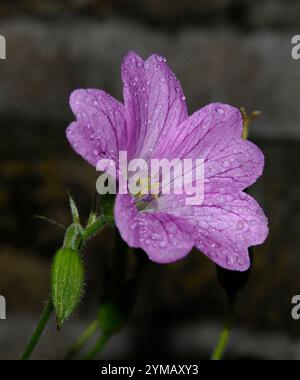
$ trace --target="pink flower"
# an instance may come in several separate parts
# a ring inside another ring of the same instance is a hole
[[[199,206],[185,204],[186,194],[160,194],[157,199],[144,200],[147,204],[147,211],[136,208],[137,198],[129,194],[118,194],[115,203],[115,221],[122,237],[130,246],[142,248],[153,261],[160,263],[170,263],[182,258],[195,246],[214,262],[227,269],[243,271],[249,267],[248,247],[263,243],[268,233],[267,220],[262,210],[255,200],[243,191],[257,180],[263,171],[264,157],[258,147],[249,141],[242,141],[242,118],[239,110],[228,105],[216,103],[203,107],[192,115],[188,116],[185,98],[180,84],[162,56],[152,55],[145,62],[133,52],[129,52],[124,59],[121,70],[123,83],[124,105],[101,90],[76,90],[71,94],[70,105],[77,119],[67,128],[67,137],[75,151],[91,164],[95,166],[100,158],[112,158],[117,162],[119,150],[127,150],[129,158],[142,158],[148,161],[152,158],[193,158],[203,158],[205,167],[204,202]]]

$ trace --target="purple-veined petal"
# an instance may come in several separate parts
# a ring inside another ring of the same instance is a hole
[[[158,55],[152,55],[145,62],[133,52],[129,52],[125,58],[122,65],[122,78],[124,86],[123,91],[127,125],[129,140],[129,156],[147,159],[151,156],[159,156],[160,144],[164,144],[164,137],[176,129],[183,120],[187,118],[187,110],[184,95],[180,84],[171,70],[166,63],[164,58]]]
[[[169,145],[165,150],[165,155],[172,158],[176,157],[183,158],[200,158],[204,160],[204,168],[206,181],[205,186],[209,187],[218,186],[231,187],[233,191],[244,189],[252,184],[261,175],[264,164],[264,158],[262,153],[256,145],[249,141],[245,141],[241,139],[242,129],[242,116],[238,109],[225,104],[215,103],[204,107],[191,116],[180,125],[180,129],[176,129],[169,141]]]
[[[139,212],[136,207],[134,198],[130,195],[117,195],[115,206],[115,221],[123,240],[125,240],[129,246],[143,249],[151,260],[160,263],[169,263],[177,261],[187,255],[193,247],[193,237],[191,233],[191,228],[186,221],[165,213],[157,213]]]
[[[267,219],[258,203],[250,196],[243,192],[231,193],[222,188],[217,189],[206,195],[203,204],[199,206],[187,206],[185,202],[185,195],[166,195],[160,198],[156,204],[155,212],[161,211],[183,219],[189,223],[194,232],[195,246],[199,249],[213,261],[224,268],[241,271],[246,270],[249,266],[248,247],[263,243],[268,233]]]
[[[88,89],[87,90],[81,89],[73,92],[70,97],[70,103],[72,110],[76,117],[77,121],[71,123],[67,129],[67,137],[74,150],[93,166],[95,166],[100,158],[111,158],[116,162],[118,158],[119,150],[126,148],[127,140],[124,116],[124,106],[119,102],[102,90]]]

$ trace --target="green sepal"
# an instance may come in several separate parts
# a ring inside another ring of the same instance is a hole
[[[69,201],[72,217],[73,223],[78,224],[80,224],[80,221],[79,212],[75,202],[71,196],[72,195],[68,194],[69,196]]]
[[[75,250],[79,248],[82,241],[82,234],[83,230],[81,226],[81,225],[74,223],[67,228],[64,238],[63,247],[66,248],[71,248]]]

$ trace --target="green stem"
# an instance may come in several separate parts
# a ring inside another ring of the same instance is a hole
[[[98,354],[100,354],[105,347],[111,336],[111,334],[107,333],[103,333],[99,339],[91,350],[87,352],[87,354],[83,356],[83,360],[91,360],[95,358]]]
[[[22,354],[20,358],[23,360],[28,360],[30,357],[37,344],[42,333],[43,332],[46,325],[53,310],[53,305],[52,300],[49,300],[47,304],[45,306],[43,310],[42,314],[38,323]]]
[[[112,221],[113,220],[109,217],[105,216],[101,216],[97,218],[96,221],[86,227],[82,233],[81,240],[84,242],[90,238],[94,235],[102,228],[107,224],[111,223]]]
[[[68,360],[74,357],[82,348],[91,337],[92,337],[99,327],[99,323],[98,320],[95,320],[88,325],[88,326],[72,345],[68,351],[67,352],[64,358],[66,360]]]
[[[235,312],[236,296],[234,295],[227,294],[227,310],[224,321],[222,330],[218,341],[214,351],[211,357],[211,360],[221,360],[225,352],[228,342],[232,328],[234,320]]]

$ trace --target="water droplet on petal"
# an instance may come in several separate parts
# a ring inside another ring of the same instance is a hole
[[[226,257],[226,261],[227,265],[228,265],[232,266],[234,262],[234,260],[232,256],[231,255],[227,255]]]
[[[238,231],[242,231],[244,228],[244,222],[241,220],[239,220],[236,225],[236,228]]]
[[[247,198],[247,197],[246,193],[242,192],[241,191],[240,198],[241,199],[243,200]]]
[[[224,109],[221,107],[216,107],[216,112],[220,114],[223,114],[224,113]]]
[[[166,245],[167,244],[166,241],[162,240],[159,245],[160,245],[161,248],[164,248]]]

